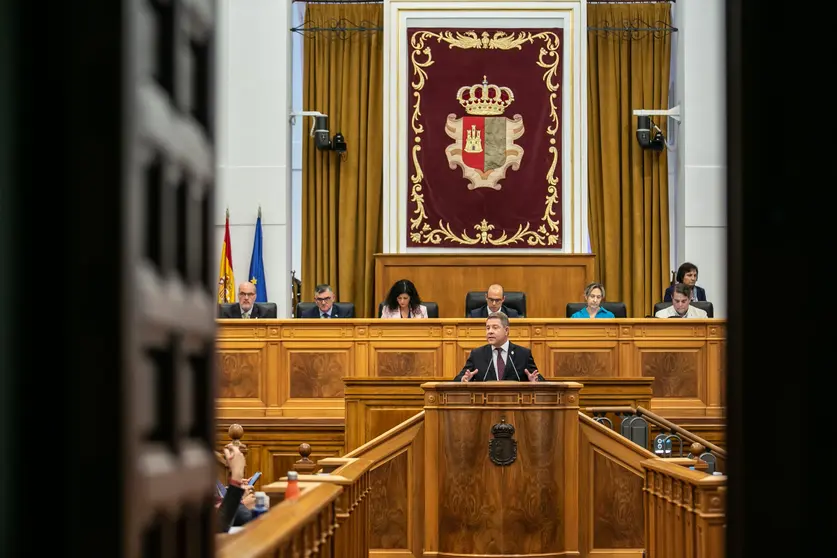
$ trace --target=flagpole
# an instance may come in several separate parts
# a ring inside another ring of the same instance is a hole
[[[258,218],[260,218],[262,217],[262,213],[261,206],[259,203],[258,210]]]

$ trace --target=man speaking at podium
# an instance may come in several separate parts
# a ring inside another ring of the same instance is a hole
[[[478,381],[546,381],[539,373],[530,349],[513,344],[509,340],[509,318],[504,312],[496,312],[490,314],[486,320],[486,337],[488,344],[472,350],[463,368],[454,380],[463,382]]]

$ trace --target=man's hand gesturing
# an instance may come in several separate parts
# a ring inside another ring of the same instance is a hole
[[[467,371],[465,372],[462,378],[462,382],[466,382],[470,381],[470,379],[476,375],[478,371],[477,369],[473,369],[475,370]]]

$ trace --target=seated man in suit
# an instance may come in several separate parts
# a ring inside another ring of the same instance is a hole
[[[277,315],[271,315],[255,304],[256,296],[256,289],[255,285],[249,282],[239,284],[238,295],[239,302],[221,310],[219,318],[236,319],[261,318],[263,319],[277,318]]]
[[[473,310],[469,313],[471,318],[487,318],[491,313],[502,312],[509,318],[518,317],[519,313],[516,310],[509,308],[503,304],[505,300],[503,285],[495,284],[490,285],[486,294],[486,305]]]
[[[463,382],[476,381],[495,381],[499,380],[514,381],[545,381],[538,371],[530,349],[513,344],[509,340],[509,317],[500,311],[492,314],[486,319],[486,337],[488,344],[472,350],[463,368],[454,380]]]
[[[332,288],[327,284],[320,284],[315,287],[314,300],[317,307],[303,312],[299,317],[304,318],[350,318],[354,316],[348,316],[340,315],[338,308],[334,306],[335,298]]]
[[[685,283],[677,283],[674,287],[672,299],[672,305],[657,312],[654,317],[661,318],[708,318],[707,312],[699,308],[690,305],[692,291],[692,287]]]

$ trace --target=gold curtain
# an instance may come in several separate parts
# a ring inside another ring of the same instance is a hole
[[[596,254],[597,276],[605,287],[608,301],[625,301],[630,316],[642,317],[650,314],[654,303],[662,300],[665,287],[669,285],[669,231],[667,151],[655,152],[641,149],[636,140],[636,117],[631,113],[635,109],[669,109],[669,90],[671,34],[639,31],[628,41],[623,32],[588,30],[588,203],[591,249]],[[668,3],[623,4],[587,4],[587,23],[590,28],[623,27],[627,22],[642,27],[662,27],[671,25],[671,9]],[[654,121],[668,138],[666,117],[655,117]]]
[[[372,316],[374,267],[373,254],[382,250],[383,132],[382,31],[350,31],[343,37],[332,31],[312,31],[305,33],[303,71],[303,109],[319,111],[328,115],[331,136],[338,132],[344,135],[348,148],[346,160],[342,162],[336,153],[318,150],[307,133],[310,129],[310,116],[304,122],[302,186],[302,262],[303,300],[312,300],[314,286],[320,283],[330,283],[340,301],[354,303],[358,317]],[[306,28],[328,28],[336,26],[338,21],[350,22],[347,26],[383,27],[383,4],[309,4],[306,8]]]

